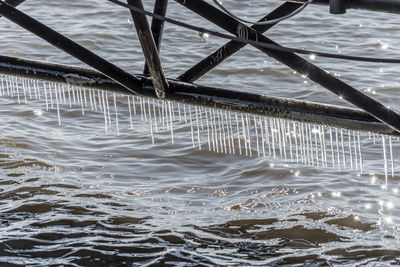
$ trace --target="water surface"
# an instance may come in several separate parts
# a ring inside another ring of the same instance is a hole
[[[103,113],[86,110],[84,117],[79,106],[60,108],[61,127],[56,108],[46,111],[45,100],[29,100],[29,104],[18,104],[17,97],[0,97],[0,230],[0,261],[2,266],[90,266],[157,265],[166,264],[183,266],[308,264],[313,265],[373,265],[400,264],[400,253],[398,172],[385,179],[382,145],[378,135],[375,145],[365,132],[360,143],[367,152],[364,156],[365,168],[364,172],[348,169],[314,167],[272,158],[210,152],[204,142],[202,149],[193,148],[190,124],[175,124],[173,145],[168,127],[155,135],[153,145],[148,124],[137,114],[131,130],[126,98],[118,96],[116,100],[119,111],[119,136],[114,122],[105,133]],[[394,58],[399,57],[396,15],[349,10],[344,16],[328,15],[328,7],[310,6],[304,12],[270,30],[267,35],[283,45],[345,54]],[[143,58],[131,21],[129,12],[106,1],[38,1],[25,2],[20,9],[130,72],[141,73],[143,66]],[[199,82],[204,84],[239,90],[349,106],[336,96],[253,48],[245,48]],[[394,109],[400,110],[398,65],[353,62],[316,58],[315,63]],[[167,77],[175,77],[223,44],[224,40],[212,37],[204,39],[198,33],[166,24],[161,55]],[[8,21],[0,19],[0,50],[1,54],[76,65],[82,64]],[[224,1],[225,5],[238,15],[255,20],[279,5],[280,1]],[[212,29],[220,30],[170,0],[167,16]],[[394,139],[393,154],[399,153],[398,141]],[[153,1],[149,0],[144,5],[151,11]]]

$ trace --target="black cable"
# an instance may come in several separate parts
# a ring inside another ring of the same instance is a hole
[[[122,2],[118,0],[106,0],[118,5],[129,9],[135,12],[149,16],[159,20],[162,20],[178,26],[196,31],[231,40],[243,43],[274,50],[284,52],[289,52],[301,54],[312,55],[328,58],[341,59],[346,60],[366,62],[400,64],[400,59],[394,59],[380,58],[370,57],[352,56],[340,54],[335,54],[316,51],[311,50],[299,49],[275,45],[257,41],[240,38],[235,36],[223,33],[192,25],[182,22],[166,17],[158,15],[143,9],[137,8],[131,5]]]

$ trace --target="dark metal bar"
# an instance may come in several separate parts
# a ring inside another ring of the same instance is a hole
[[[164,25],[164,21],[153,18],[151,26],[151,29],[153,36],[158,52],[160,52],[162,36],[163,34]],[[168,4],[168,0],[156,0],[155,3],[153,13],[164,17],[166,14]],[[144,75],[148,75],[149,71],[146,63],[143,71]]]
[[[224,61],[245,46],[246,44],[233,41],[230,41],[215,51],[210,55],[192,67],[184,73],[178,77],[178,80],[189,82],[194,82],[202,77],[215,68]],[[295,3],[286,2],[280,6],[276,9],[261,19],[260,21],[271,20],[279,18],[290,14],[303,5]],[[276,24],[264,25],[253,25],[251,28],[261,33],[265,32],[275,25]]]
[[[317,83],[356,106],[367,112],[394,129],[400,132],[400,115],[359,91],[302,58],[293,53],[276,51],[270,49],[254,46],[258,49],[307,77],[311,80]],[[254,30],[243,24],[202,0],[174,0],[227,31],[241,38],[255,41],[259,41],[271,44],[278,45],[278,44]]]
[[[48,42],[58,48],[66,52],[85,63],[122,85],[130,91],[136,94],[141,94],[143,84],[141,80],[98,56],[89,50],[81,46],[73,41],[62,35],[36,20],[8,4],[0,1],[0,13],[1,15]]]
[[[24,0],[6,0],[5,2],[14,7],[16,7],[26,1]]]
[[[373,132],[381,134],[398,135],[400,134],[365,112],[360,110],[304,101],[234,91],[186,83],[169,79],[171,91],[164,99],[213,108],[227,109],[233,111],[242,112],[285,119],[348,129]],[[62,83],[127,94],[133,94],[129,90],[100,73],[91,69],[24,59],[5,56],[0,56],[0,73],[22,77]],[[145,85],[142,96],[157,98],[153,89]],[[144,76],[137,75],[144,84],[151,81]]]
[[[149,24],[145,15],[135,12],[131,9],[131,14],[136,28],[146,62],[146,64],[148,67],[156,93],[159,98],[164,98],[166,94],[166,90],[168,89],[168,84],[163,70],[161,65],[161,61],[159,55]],[[127,2],[131,5],[144,10],[143,4],[141,0],[128,0]]]
[[[16,7],[26,1],[24,0],[7,0],[4,2],[8,3],[8,4],[13,6]]]
[[[373,11],[391,13],[395,13],[400,14],[400,1],[396,0],[345,0],[344,2],[346,9],[359,9]],[[326,5],[330,5],[330,0],[315,0],[311,3],[313,4]],[[286,0],[286,1],[300,3],[304,3],[308,1],[306,0]]]

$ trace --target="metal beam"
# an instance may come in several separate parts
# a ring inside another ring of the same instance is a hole
[[[230,41],[215,51],[210,55],[189,69],[178,77],[178,80],[189,82],[194,82],[202,77],[215,68],[224,61],[245,46],[246,44],[233,41]],[[276,19],[290,14],[302,6],[302,4],[286,2],[280,6],[269,14],[262,18],[259,22],[263,21]],[[261,25],[253,25],[251,28],[261,33],[265,32],[277,24]]]
[[[166,92],[168,88],[168,84],[163,70],[161,65],[161,61],[159,55],[149,24],[145,15],[130,10],[136,29],[141,45],[143,53],[145,57],[147,67],[152,78],[152,82],[157,95],[159,98],[163,98],[166,96]],[[141,9],[144,9],[143,4],[141,0],[127,0],[128,4]]]
[[[162,36],[163,34],[164,25],[164,21],[153,18],[152,20],[151,29],[155,43],[158,52],[160,52]],[[168,4],[168,0],[156,0],[155,3],[153,13],[164,17],[166,14]],[[148,68],[146,63],[143,74],[148,75],[149,73]]]
[[[382,104],[378,102],[321,69],[299,56],[290,52],[283,52],[255,46],[256,48],[302,74],[307,76],[311,80],[317,83],[356,106],[369,113],[376,118],[399,132],[400,132],[400,115],[386,107]],[[241,23],[213,6],[201,0],[174,0],[227,31],[238,36],[239,38],[268,43],[269,44],[278,45],[278,44],[251,28]]]
[[[89,50],[48,27],[24,13],[13,7],[5,2],[0,1],[0,14],[6,18],[48,42],[54,46],[64,51],[83,62],[92,67],[123,86],[133,93],[138,94],[142,94],[142,81],[136,77],[126,72],[118,67],[98,56]]]
[[[169,79],[171,91],[164,99],[212,108],[216,108],[259,115],[292,120],[296,121],[369,132],[399,136],[399,133],[376,119],[364,111],[355,109],[297,100],[236,91],[191,84]],[[100,73],[91,69],[85,68],[5,56],[0,56],[0,73],[8,75],[68,84],[94,89],[127,94],[133,94],[129,90]],[[142,96],[157,98],[153,89],[145,85]],[[150,79],[138,74],[144,84],[151,83]]]

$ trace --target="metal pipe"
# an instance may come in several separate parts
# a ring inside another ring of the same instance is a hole
[[[215,51],[210,55],[189,69],[178,77],[178,80],[189,82],[194,82],[202,77],[215,68],[224,61],[245,46],[246,44],[233,41],[230,41]],[[280,6],[269,14],[262,18],[260,21],[270,20],[285,16],[291,13],[303,5],[296,3],[292,3],[286,2]],[[261,33],[265,32],[275,25],[276,24],[262,25],[253,25],[251,28]]]
[[[152,20],[151,29],[153,36],[157,49],[158,52],[160,52],[162,36],[163,34],[164,25],[164,21],[153,18]],[[155,3],[153,13],[164,17],[166,14],[168,4],[168,0],[156,0]],[[146,76],[147,75],[149,74],[147,64],[145,64],[145,67],[143,72]]]
[[[354,88],[333,76],[299,56],[290,52],[283,52],[269,49],[262,47],[255,46],[256,48],[286,65],[300,73],[307,76],[311,80],[317,83],[344,99],[356,106],[369,113],[376,118],[399,132],[400,132],[400,115]],[[201,0],[174,0],[201,16],[229,32],[236,35],[241,38],[255,41],[259,41],[275,45],[279,45],[278,44],[251,28],[241,23],[213,6]]]
[[[54,46],[66,52],[97,70],[119,83],[130,91],[136,94],[142,94],[142,82],[136,77],[126,72],[118,67],[98,56],[89,50],[85,48],[36,20],[8,4],[6,2],[0,1],[0,14],[6,18],[48,42]]]
[[[145,15],[130,10],[135,26],[141,45],[144,56],[145,56],[146,64],[149,70],[156,93],[159,98],[163,98],[165,97],[168,86],[164,72],[161,65],[161,61],[159,55],[149,24]],[[127,0],[128,4],[136,7],[144,10],[143,4],[141,0]]]
[[[380,12],[393,13],[400,14],[400,1],[396,0],[345,0],[344,3],[346,9],[360,9],[364,10]],[[324,5],[329,5],[330,1],[331,0],[315,0],[311,3],[313,4]],[[297,3],[304,3],[308,1],[309,0],[285,0],[287,1]]]
[[[360,110],[310,102],[235,91],[192,84],[170,79],[168,81],[171,90],[165,99],[196,105],[267,116],[303,122],[362,131],[375,132],[375,133],[400,136],[398,132],[377,120],[366,112]],[[5,56],[0,56],[0,73],[67,84],[127,94],[133,94],[129,90],[100,73],[91,69],[24,59]],[[143,86],[143,95],[147,97],[156,98],[155,91],[147,86]],[[151,79],[144,76],[138,75],[143,84],[151,84]]]

